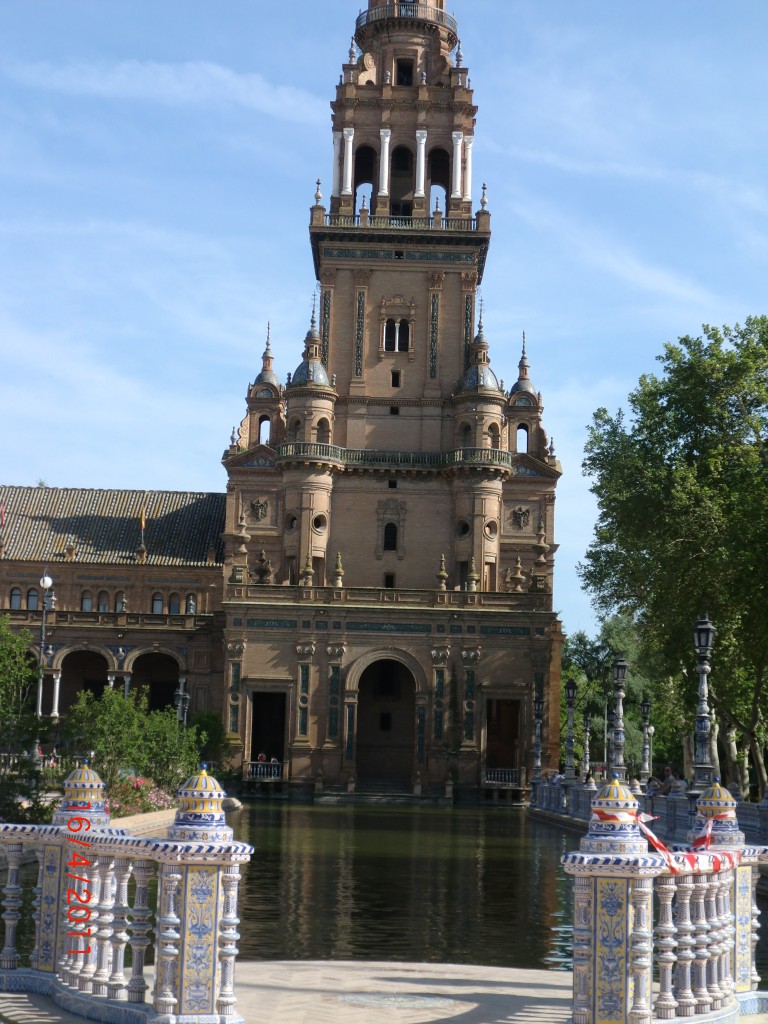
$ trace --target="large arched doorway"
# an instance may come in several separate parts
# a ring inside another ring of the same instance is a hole
[[[357,743],[356,748],[356,771],[358,782],[387,782],[411,786],[415,754],[415,681],[410,671],[400,662],[390,659],[383,659],[373,663],[364,670],[359,682]]]
[[[109,666],[106,657],[97,651],[77,650],[66,654],[61,663],[61,673],[59,707],[60,714],[65,714],[75,702],[79,693],[84,690],[92,693],[96,698],[100,697],[108,683]],[[47,675],[44,687],[43,714],[47,715],[52,712],[53,691],[50,675]]]

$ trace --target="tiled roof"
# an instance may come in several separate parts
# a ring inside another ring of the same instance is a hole
[[[134,564],[141,539],[141,516],[144,509],[146,518],[144,537],[147,565],[203,565],[223,562],[222,532],[225,524],[225,494],[160,491],[105,490],[41,487],[0,486],[0,506],[4,507],[4,558],[52,564],[67,560],[66,548],[73,545],[77,563]]]

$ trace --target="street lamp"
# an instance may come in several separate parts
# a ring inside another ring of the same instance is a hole
[[[701,792],[712,784],[713,770],[710,752],[710,718],[708,702],[708,683],[707,678],[710,671],[709,658],[713,644],[715,628],[706,614],[696,622],[694,628],[694,645],[698,659],[698,701],[695,736],[694,792]]]
[[[590,712],[586,712],[583,719],[584,729],[584,746],[582,767],[582,771],[585,783],[590,773],[590,731],[592,722]]]
[[[577,689],[576,682],[572,679],[568,679],[565,685],[567,712],[565,778],[566,782],[571,783],[575,780],[576,775],[574,763],[574,708]]]
[[[534,721],[535,729],[534,734],[533,757],[533,776],[536,780],[541,776],[542,764],[542,723],[544,702],[538,690],[533,702],[534,708]]]
[[[648,740],[649,732],[649,721],[651,706],[650,700],[646,697],[641,703],[642,729],[643,734],[642,759],[640,774],[640,783],[647,783],[651,773],[649,765],[649,744]]]
[[[179,686],[174,694],[178,721],[179,726],[186,726],[187,722],[187,717],[190,701],[190,695],[186,690],[186,681],[185,677],[180,677],[179,682]]]
[[[624,684],[628,667],[626,660],[618,657],[613,664],[613,675],[615,691],[615,703],[613,737],[613,769],[619,780],[626,780],[626,768],[624,762],[624,747],[625,743],[623,713]]]
[[[45,569],[39,582],[43,592],[41,612],[41,626],[38,665],[38,678],[36,707],[37,733],[35,740],[34,753],[33,757],[35,769],[39,771],[42,766],[40,735],[40,720],[42,716],[43,687],[44,677],[46,638],[46,615],[48,610],[53,608],[55,604],[55,596],[53,592],[53,581]]]
[[[649,761],[650,771],[651,777],[653,774],[653,739],[655,732],[655,728],[653,725],[649,725],[647,732],[648,733],[649,747]]]

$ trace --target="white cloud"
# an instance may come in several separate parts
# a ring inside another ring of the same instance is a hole
[[[107,99],[134,100],[157,103],[200,106],[228,104],[260,112],[283,120],[315,126],[325,118],[328,105],[308,92],[288,86],[272,84],[258,73],[239,73],[220,65],[208,62],[187,62],[176,64],[130,60],[111,64],[78,63],[56,64],[45,62],[6,64],[1,70],[5,76],[24,86],[78,96],[92,96]]]

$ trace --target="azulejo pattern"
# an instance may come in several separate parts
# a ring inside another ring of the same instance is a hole
[[[182,966],[182,1013],[199,1013],[214,1012],[214,993],[218,988],[216,964],[216,936],[215,932],[216,906],[219,896],[215,870],[207,868],[198,867],[189,869],[183,902],[186,911],[184,918],[186,923],[184,945],[185,954]]]

